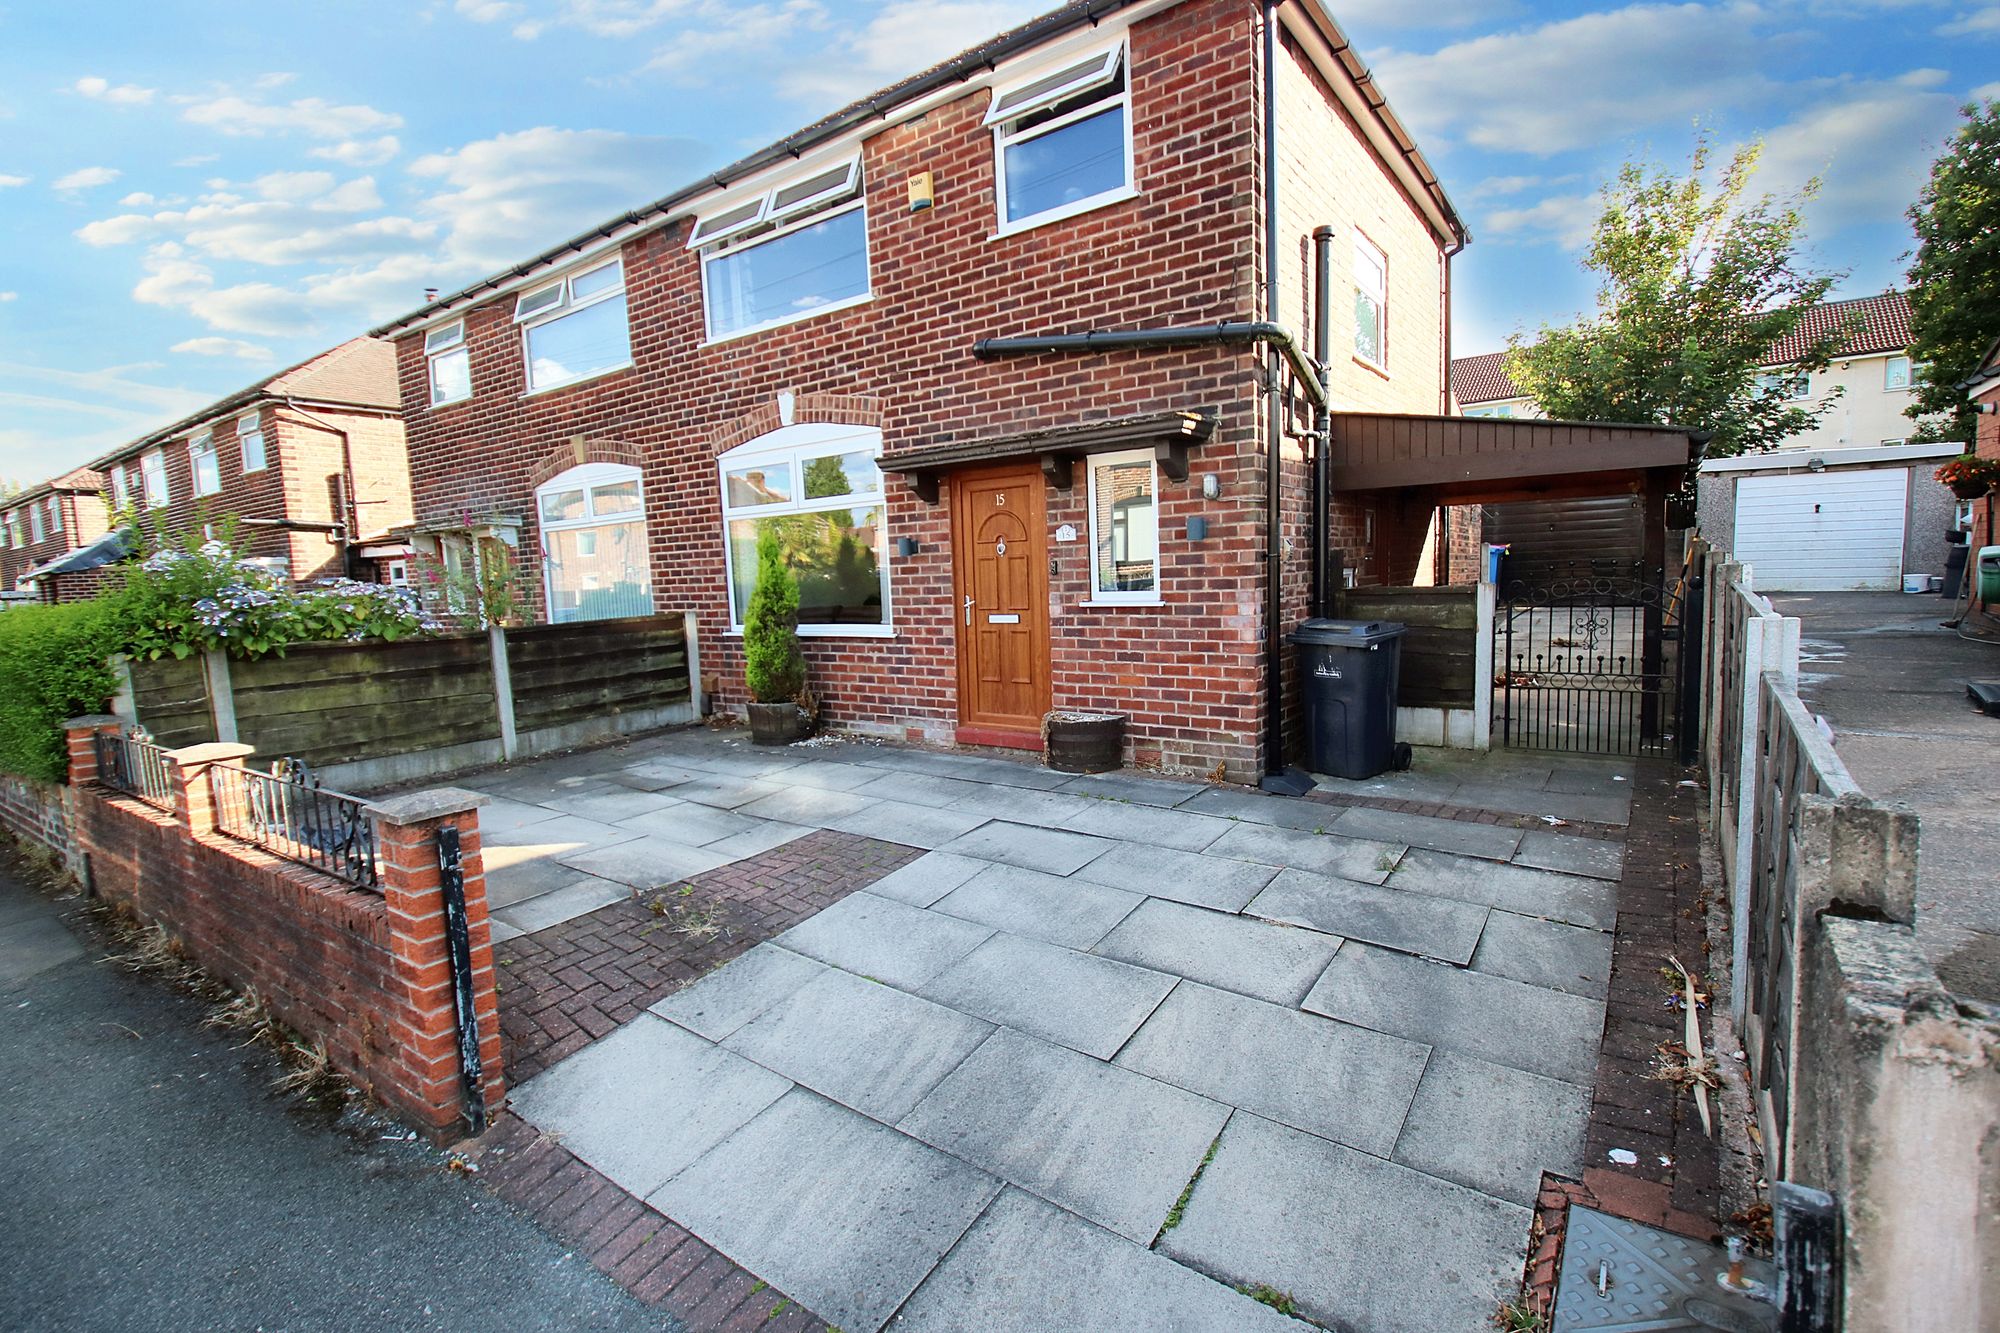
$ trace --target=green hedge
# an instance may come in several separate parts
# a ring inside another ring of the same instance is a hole
[[[117,684],[106,660],[115,643],[112,609],[102,601],[62,605],[24,606],[0,612],[0,770],[31,777],[59,781],[66,775],[66,752],[62,723],[72,716],[103,712]]]

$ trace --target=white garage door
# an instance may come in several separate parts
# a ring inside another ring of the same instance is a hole
[[[1896,590],[1901,582],[1908,471],[1899,469],[1837,471],[1743,478],[1737,486],[1734,542],[1736,559],[1752,566],[1757,589],[1779,591]]]

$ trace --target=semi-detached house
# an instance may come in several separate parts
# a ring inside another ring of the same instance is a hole
[[[1313,441],[1329,410],[1438,415],[1446,406],[1448,259],[1466,237],[1433,173],[1317,0],[1093,0],[1064,7],[860,102],[691,186],[376,330],[397,344],[418,546],[451,566],[517,563],[534,618],[551,621],[685,611],[698,617],[702,666],[725,704],[742,700],[741,631],[759,533],[776,528],[802,584],[801,623],[815,691],[838,726],[933,741],[1035,747],[1050,708],[1128,712],[1133,759],[1249,779],[1281,763],[1290,720],[1280,639],[1338,579],[1409,581],[1434,517],[1340,499],[1314,507]],[[1315,313],[1325,310],[1326,355],[1315,355]]]
[[[107,534],[107,513],[100,494],[103,483],[101,475],[87,468],[78,468],[10,495],[0,506],[0,594],[16,600],[54,600],[52,581],[36,572],[90,548]]]

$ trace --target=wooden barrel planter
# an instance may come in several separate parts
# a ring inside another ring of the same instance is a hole
[[[788,744],[801,738],[805,729],[805,714],[796,702],[788,701],[781,703],[767,703],[751,702],[746,705],[754,745],[779,745]]]
[[[1044,720],[1045,760],[1048,767],[1057,771],[1077,773],[1097,773],[1118,770],[1122,765],[1122,744],[1127,715],[1118,713],[1082,712],[1057,710],[1046,714]]]

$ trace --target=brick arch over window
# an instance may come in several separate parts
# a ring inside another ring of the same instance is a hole
[[[879,398],[869,396],[783,391],[752,411],[720,424],[711,435],[711,451],[718,455],[738,445],[790,425],[821,424],[858,426],[881,429],[884,417]]]
[[[546,454],[530,475],[529,484],[531,489],[540,487],[564,472],[582,465],[596,463],[619,464],[643,470],[643,461],[638,451],[618,441],[591,440],[578,436]]]

